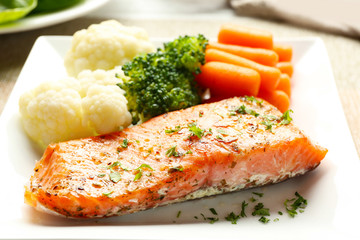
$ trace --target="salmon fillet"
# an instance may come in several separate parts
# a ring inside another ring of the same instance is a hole
[[[58,143],[49,145],[40,160],[36,164],[33,175],[25,189],[25,202],[33,207],[69,217],[82,218],[96,218],[127,214],[176,202],[276,183],[305,173],[317,167],[328,151],[312,142],[309,138],[272,105],[255,98],[244,98],[229,99],[214,103],[195,106],[190,108],[161,115],[142,124],[110,134]]]

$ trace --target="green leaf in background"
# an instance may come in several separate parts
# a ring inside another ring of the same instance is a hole
[[[83,1],[84,0],[38,0],[38,4],[36,8],[35,8],[33,12],[35,13],[50,12],[60,10],[65,8],[70,7]]]
[[[25,16],[33,10],[37,5],[37,0],[0,0],[0,24],[17,20]]]

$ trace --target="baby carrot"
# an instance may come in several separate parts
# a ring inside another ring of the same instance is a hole
[[[278,55],[279,57],[279,61],[281,61],[290,62],[292,58],[292,47],[290,45],[280,44],[274,44],[273,49]]]
[[[282,73],[280,76],[280,80],[278,85],[276,89],[276,90],[280,90],[284,92],[290,97],[291,95],[291,88],[290,77],[286,74]]]
[[[282,72],[280,73],[284,73],[288,74],[289,77],[291,77],[293,73],[293,67],[291,63],[292,62],[279,62],[276,64],[276,68],[277,68]]]
[[[273,38],[271,33],[267,31],[258,29],[245,27],[238,25],[227,23],[229,24],[223,24],[220,28],[218,35],[218,42],[222,43],[238,45],[258,48],[273,49]]]
[[[207,46],[208,49],[215,49],[224,51],[238,56],[243,57],[261,64],[269,66],[275,66],[275,65],[278,61],[278,57],[277,53],[272,50],[260,48],[255,48],[236,45],[229,44],[225,44],[214,42],[210,42]]]
[[[225,96],[229,97],[236,96],[249,95],[255,96],[258,94],[260,83],[260,75],[254,70],[247,68],[245,68],[231,64],[219,62],[209,62],[204,64],[201,68],[201,73],[196,76],[196,81],[202,86],[210,89],[211,95],[218,96]]]
[[[287,110],[288,110],[290,104],[290,100],[287,94],[284,92],[280,90],[277,90],[273,91],[260,91],[258,97],[262,98],[270,103],[276,107],[282,112],[284,112]]]
[[[210,62],[215,61],[233,64],[243,67],[249,68],[257,71],[260,75],[261,79],[261,83],[260,88],[269,91],[273,91],[277,87],[281,73],[280,70],[274,67],[271,67],[256,63],[256,62],[222,51],[214,49],[207,49],[205,53],[205,58],[206,62]]]

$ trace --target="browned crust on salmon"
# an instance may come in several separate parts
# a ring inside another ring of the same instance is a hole
[[[140,125],[115,133],[49,145],[42,158],[35,166],[35,171],[25,192],[26,202],[31,206],[44,208],[68,217],[91,218],[127,214],[172,203],[275,183],[303,174],[317,167],[326,154],[327,150],[313,143],[292,123],[284,125],[281,120],[282,115],[276,108],[265,102],[261,103],[245,98],[233,98],[215,103],[202,105],[162,115]],[[128,140],[127,147],[123,140]]]

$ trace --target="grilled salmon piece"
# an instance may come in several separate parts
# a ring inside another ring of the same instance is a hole
[[[95,218],[127,214],[175,202],[276,183],[295,176],[301,175],[317,167],[328,151],[310,141],[290,120],[287,114],[283,114],[271,105],[258,99],[245,97],[229,99],[214,103],[195,106],[187,109],[168,113],[152,119],[142,124],[119,132],[49,145],[40,161],[36,163],[34,173],[25,189],[25,202],[34,207],[70,217],[85,218]]]

